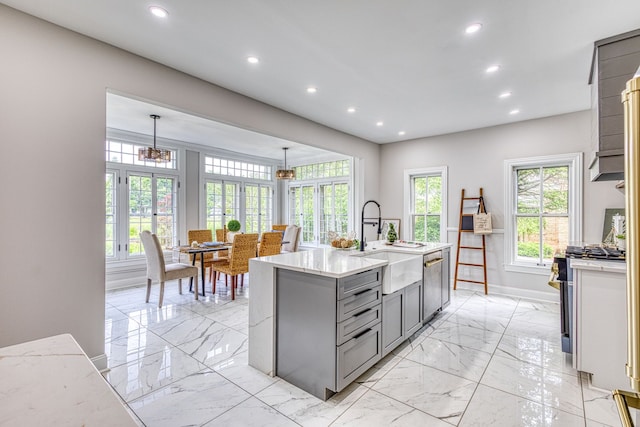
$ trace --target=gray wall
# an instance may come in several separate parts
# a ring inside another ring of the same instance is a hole
[[[104,354],[105,265],[104,260],[104,197],[106,90],[112,89],[241,127],[365,159],[364,186],[366,198],[378,198],[379,147],[375,144],[341,133],[72,32],[0,5],[0,49],[2,53],[0,111],[0,137],[5,158],[0,174],[3,184],[0,198],[4,205],[0,219],[4,244],[0,250],[0,347],[64,332],[71,332],[90,357]],[[196,218],[188,213],[189,225]]]
[[[454,265],[460,202],[460,192],[463,187],[468,194],[477,194],[479,187],[483,187],[488,208],[492,215],[494,228],[500,229],[504,228],[504,194],[503,161],[509,159],[578,152],[584,152],[583,241],[590,243],[600,242],[604,217],[604,209],[610,207],[624,207],[624,195],[614,188],[615,182],[590,182],[588,176],[588,165],[590,157],[590,111],[576,113],[447,135],[383,145],[381,151],[381,201],[386,215],[402,219],[403,195],[403,170],[408,169],[442,166],[448,166],[448,227],[455,229],[448,231],[448,241],[454,243],[452,261]],[[546,285],[547,280],[545,276],[505,272],[503,265],[504,260],[503,235],[499,232],[487,237],[488,280],[490,284],[512,288],[505,291],[538,297],[537,292],[549,293],[553,290]]]

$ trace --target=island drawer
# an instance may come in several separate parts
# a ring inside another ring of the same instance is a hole
[[[337,348],[337,365],[336,392],[340,391],[360,376],[381,359],[382,348],[381,337],[381,324],[379,323],[374,326],[366,330],[343,344]]]
[[[357,313],[361,312],[362,310],[378,303],[381,303],[382,299],[381,285],[377,285],[367,289],[363,289],[337,302],[337,321],[340,322],[345,320]]]
[[[369,270],[349,276],[344,278],[338,279],[338,292],[337,299],[341,300],[351,295],[356,294],[361,291],[381,284],[381,268],[377,268],[375,269]]]
[[[352,338],[358,335],[363,331],[373,326],[377,323],[381,322],[381,304],[373,302],[370,307],[364,309],[358,313],[341,322],[337,323],[337,345],[340,345]]]

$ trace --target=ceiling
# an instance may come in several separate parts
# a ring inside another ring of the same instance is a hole
[[[589,73],[594,41],[640,28],[640,0],[538,0],[534,1],[478,0],[438,1],[430,0],[305,0],[189,0],[0,0],[2,3],[314,121],[373,142],[385,143],[455,132],[588,109],[590,105]],[[149,5],[160,5],[170,13],[162,20],[149,14]],[[476,22],[483,23],[480,32],[465,35],[465,27]],[[491,64],[500,64],[500,70],[491,74],[484,72]],[[247,63],[248,55],[260,58],[259,64]],[[507,91],[513,95],[503,100],[497,95]],[[317,87],[317,94],[306,93],[308,86]],[[347,113],[348,107],[355,107],[355,113]]]

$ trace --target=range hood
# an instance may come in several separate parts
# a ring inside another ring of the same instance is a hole
[[[631,79],[640,65],[640,29],[595,42],[589,81],[592,89],[592,141],[593,153],[589,167],[591,181],[619,181],[624,179],[624,112],[621,98],[621,94],[625,89],[626,82]]]

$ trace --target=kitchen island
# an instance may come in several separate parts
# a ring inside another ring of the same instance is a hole
[[[365,252],[325,248],[260,258],[250,260],[250,272],[252,284],[249,306],[249,365],[271,376],[278,375],[321,398],[329,397],[316,389],[312,391],[307,387],[287,378],[282,368],[295,363],[283,363],[283,357],[287,358],[297,349],[308,350],[309,340],[325,353],[317,360],[322,364],[335,362],[335,366],[327,368],[330,381],[334,381],[333,387],[327,386],[329,391],[339,391],[382,357],[381,319],[382,313],[382,283],[383,271],[391,261],[375,255],[384,252],[394,252],[419,257],[418,270],[406,275],[412,279],[422,280],[422,256],[439,251],[446,253],[447,261],[442,267],[448,289],[448,253],[451,245],[447,243],[428,244],[411,247],[388,246],[381,242],[370,242]],[[332,336],[333,346],[319,344],[323,340],[330,341]],[[304,350],[299,356],[292,355],[293,360],[304,359]],[[305,371],[305,367],[299,366],[291,370]],[[278,370],[278,353],[282,362]]]

